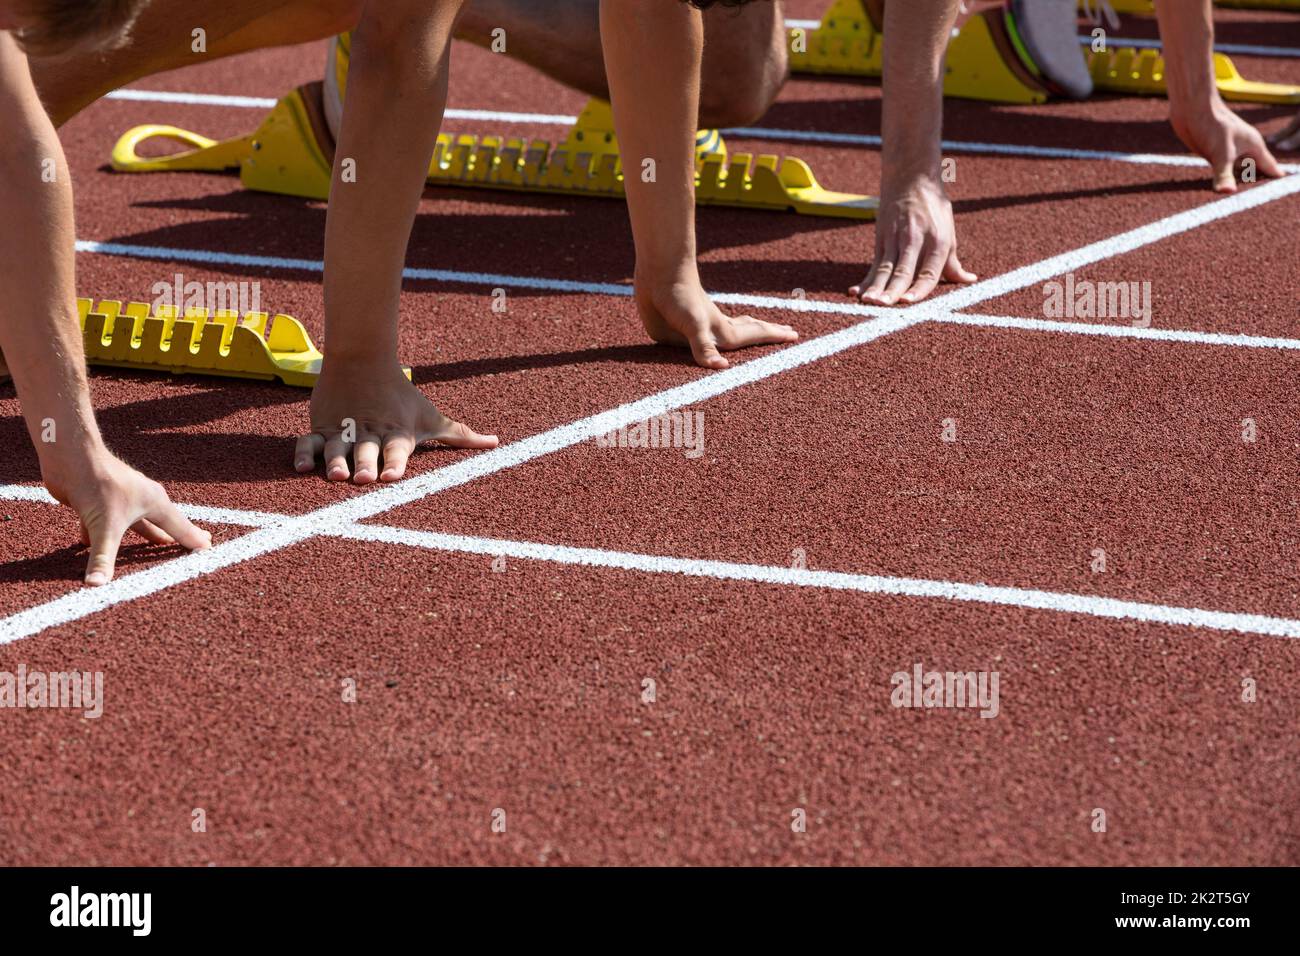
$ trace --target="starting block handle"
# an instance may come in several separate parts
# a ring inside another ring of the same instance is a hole
[[[118,172],[187,171],[222,171],[239,168],[251,149],[251,136],[219,142],[190,131],[167,125],[150,124],[132,128],[121,136],[112,150],[111,165]],[[185,151],[157,158],[143,158],[138,155],[139,146],[152,138],[162,138],[191,147]]]

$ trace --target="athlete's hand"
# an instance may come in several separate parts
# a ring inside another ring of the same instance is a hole
[[[1208,161],[1213,169],[1213,190],[1222,193],[1236,193],[1238,177],[1247,169],[1246,160],[1252,161],[1257,175],[1276,179],[1283,174],[1259,131],[1231,110],[1216,95],[1209,109],[1171,109],[1171,124],[1183,144]]]
[[[866,303],[884,305],[911,304],[928,297],[941,280],[964,283],[974,282],[978,277],[964,268],[957,255],[957,240],[951,204],[939,182],[928,176],[911,178],[896,190],[884,189],[877,218],[874,259],[870,271],[863,281],[849,289],[849,294]]]
[[[695,277],[687,277],[661,284],[638,276],[636,283],[636,304],[644,327],[654,342],[689,347],[696,363],[701,367],[719,370],[729,367],[729,362],[720,352],[762,345],[792,342],[798,340],[798,332],[790,326],[763,321],[747,315],[732,317],[722,312],[713,302]]]
[[[163,488],[101,448],[76,467],[42,464],[42,474],[48,490],[60,502],[73,508],[81,518],[82,541],[91,549],[84,583],[96,586],[105,584],[113,578],[119,546],[128,529],[153,544],[165,545],[180,544],[192,550],[205,550],[211,545],[211,534],[196,527],[178,511]]]
[[[311,399],[312,432],[298,438],[295,455],[295,467],[298,472],[312,472],[319,457],[324,457],[328,481],[346,481],[350,476],[348,456],[352,458],[351,479],[358,485],[370,484],[376,480],[395,481],[403,477],[410,456],[421,442],[436,441],[455,448],[488,449],[498,446],[496,435],[481,435],[443,415],[403,373],[395,364],[378,369],[330,364],[328,357]],[[383,471],[379,464],[382,453]]]

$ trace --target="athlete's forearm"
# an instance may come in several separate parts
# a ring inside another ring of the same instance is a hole
[[[699,12],[683,4],[651,0],[601,0],[601,30],[636,252],[638,274],[659,281],[695,276],[695,182],[694,141],[699,100],[699,82],[703,29]]]
[[[1155,5],[1166,67],[1166,80],[1171,111],[1176,112],[1206,108],[1217,99],[1213,62],[1214,29],[1212,0],[1156,0]]]
[[[4,191],[5,220],[0,237],[0,346],[21,400],[24,416],[44,469],[75,467],[103,447],[88,394],[82,339],[75,303],[73,200],[68,170],[55,130],[41,106],[29,74],[25,56],[8,33],[0,32],[0,130],[0,186]]]
[[[394,362],[397,354],[398,308],[405,254],[446,102],[449,42],[460,0],[369,0],[354,37],[345,110],[337,148],[326,230],[324,291],[326,315],[326,368],[333,361]]]
[[[894,0],[885,6],[883,79],[882,168],[884,184],[924,178],[939,180],[941,161],[944,59],[949,37],[958,13],[959,0]]]

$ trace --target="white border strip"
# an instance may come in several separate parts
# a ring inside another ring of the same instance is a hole
[[[837,572],[682,558],[417,531],[387,526],[354,525],[336,532],[345,538],[452,552],[509,557],[588,567],[599,567],[659,574],[665,573],[722,580],[741,581],[988,604],[1156,624],[1174,625],[1300,639],[1300,620],[1136,602],[1096,596],[949,581]]]
[[[270,98],[234,95],[165,91],[130,88],[125,88],[112,91],[104,95],[108,99],[139,102],[155,102],[177,104],[215,106],[234,108],[246,108],[269,109],[276,105],[277,100]]]
[[[1300,350],[1300,339],[1294,339],[1243,334],[1106,324],[969,313],[951,313],[933,318],[938,323],[1044,332],[1088,335],[1100,337],[1124,338],[1216,346],[1290,350]]]
[[[83,240],[76,240],[76,252],[147,259],[197,263],[202,264],[320,273],[324,271],[323,260],[231,253],[208,250]],[[403,269],[403,279],[474,285],[500,286],[570,293],[585,293],[629,297],[634,293],[630,285],[610,283],[595,283],[547,278],[407,267]]]
[[[1200,167],[1207,165],[1201,158],[1189,155],[1141,153],[953,140],[944,140],[941,145],[945,152],[1088,161],[1110,161],[1149,166]],[[732,127],[721,131],[724,135],[749,139],[880,148],[882,140],[879,135],[758,127]],[[276,101],[264,98],[145,90],[125,89],[108,94],[109,98],[142,102],[223,106],[241,108],[272,108]],[[467,120],[534,125],[572,126],[579,117],[571,115],[464,109],[447,109],[444,115],[446,120]]]
[[[1076,268],[1111,257],[1300,191],[1300,176],[1270,182],[1113,237],[903,309],[881,311],[882,316],[695,379],[686,384],[491,450],[466,457],[451,465],[264,527],[205,551],[191,553],[157,566],[118,577],[103,587],[78,590],[0,620],[0,644],[14,641],[287,547],[323,533],[337,533],[341,528],[400,506],[569,447],[594,436],[676,409],[691,405],[943,315],[957,307],[970,306]]]

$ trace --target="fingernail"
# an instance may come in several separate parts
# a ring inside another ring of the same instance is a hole
[[[85,583],[90,586],[101,586],[107,582],[107,578],[105,574],[97,571],[86,576]]]

